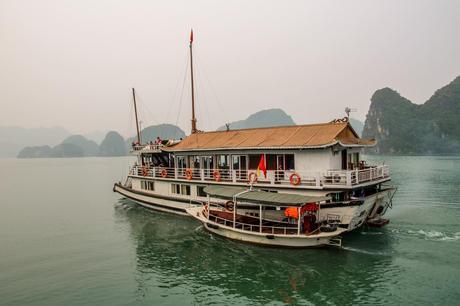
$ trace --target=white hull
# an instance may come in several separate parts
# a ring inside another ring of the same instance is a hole
[[[329,215],[336,215],[340,216],[340,224],[348,225],[347,230],[350,231],[362,226],[368,219],[378,219],[383,216],[390,204],[395,189],[390,189],[382,191],[366,197],[363,204],[357,205],[343,205],[336,207],[328,207],[324,205],[319,212],[320,216],[319,220],[326,220]],[[183,215],[187,215],[186,208],[194,206],[192,203],[204,202],[207,198],[199,198],[195,193],[188,197],[175,197],[167,192],[171,189],[168,182],[158,182],[166,185],[164,186],[157,185],[159,190],[153,193],[149,193],[134,189],[125,187],[119,184],[115,184],[114,191],[132,200],[146,208]],[[382,208],[378,211],[380,205]]]
[[[177,200],[173,200],[155,197],[151,195],[141,194],[138,192],[132,191],[118,184],[114,184],[113,191],[118,193],[132,200],[143,207],[155,210],[160,211],[177,214],[179,215],[188,216],[185,209],[194,205],[188,203],[178,202]]]

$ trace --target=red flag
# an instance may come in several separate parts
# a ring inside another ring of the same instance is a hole
[[[257,175],[260,176],[260,172],[261,170],[264,174],[265,178],[267,177],[267,172],[265,163],[264,154],[261,154],[261,156],[257,170]]]
[[[192,28],[190,35],[190,44],[194,43],[193,42],[193,30]]]

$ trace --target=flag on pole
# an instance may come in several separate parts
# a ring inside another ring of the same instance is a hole
[[[193,29],[191,29],[190,38],[190,44],[194,43],[193,42]]]
[[[265,163],[264,154],[261,154],[261,156],[257,170],[257,176],[260,177],[260,171],[262,171],[264,175],[265,179],[267,176],[267,172]]]

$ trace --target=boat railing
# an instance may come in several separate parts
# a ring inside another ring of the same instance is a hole
[[[317,171],[273,170],[268,170],[266,177],[262,172],[257,178],[256,184],[263,186],[266,185],[291,185],[291,187],[310,187],[314,188],[335,187],[350,187],[365,183],[388,178],[390,175],[388,165],[381,165],[379,166],[370,166],[360,170],[328,170],[323,172]],[[141,166],[135,165],[129,174],[133,175],[169,179],[187,180],[219,183],[248,183],[248,179],[258,174],[256,170],[209,169],[191,168],[154,167],[148,166]],[[292,178],[300,178],[296,183]]]
[[[246,223],[230,220],[214,215],[211,212],[209,215],[209,220],[215,223],[229,227],[251,232],[257,232],[265,234],[269,234],[288,235],[298,234],[297,224],[295,227],[290,227],[270,226],[262,224],[263,225],[257,224],[252,224]]]
[[[144,144],[140,145],[135,145],[131,146],[131,152],[146,151],[153,151],[157,152],[161,150],[164,146],[163,144]]]

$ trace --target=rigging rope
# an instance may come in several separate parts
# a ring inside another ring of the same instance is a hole
[[[197,103],[198,109],[203,118],[207,117],[206,118],[206,120],[201,120],[202,125],[201,129],[205,130],[206,124],[207,123],[208,127],[209,125],[213,126],[215,122],[214,123],[214,118],[210,115],[209,110],[208,104],[210,104],[209,100],[208,102],[208,98],[205,93],[206,91],[203,86],[197,88],[196,92],[198,92],[201,94],[200,97],[202,99],[198,100],[203,103]],[[204,86],[205,82],[200,82],[202,79],[202,70],[197,68],[196,70],[197,74],[198,85],[199,84]],[[203,107],[200,106],[202,105]]]
[[[186,68],[184,72],[184,75],[181,90],[179,101],[179,106],[178,113],[176,118],[175,125],[178,126],[178,122],[179,120],[182,107],[183,96],[184,92],[185,85],[187,78],[188,66],[188,62],[190,61],[187,61]],[[173,138],[177,138],[177,132],[176,130],[175,137]]]
[[[181,74],[177,77],[176,86],[175,86],[173,94],[171,98],[171,101],[168,108],[165,119],[166,119],[166,122],[169,122],[171,111],[172,110],[177,98],[181,79],[185,78],[185,77],[187,73],[189,63],[189,59],[188,54],[185,54],[185,58],[184,63],[185,61],[183,76],[184,74],[184,77],[180,77],[183,75]]]
[[[228,114],[222,104],[216,92],[212,83],[208,77],[207,76],[206,70],[204,66],[205,65],[199,65],[202,72],[204,76],[205,81],[208,83],[212,93],[215,99],[220,110],[220,113],[223,114],[225,121],[227,121],[223,123],[229,123],[229,119]],[[201,64],[201,61],[199,57],[198,58],[198,59]]]

